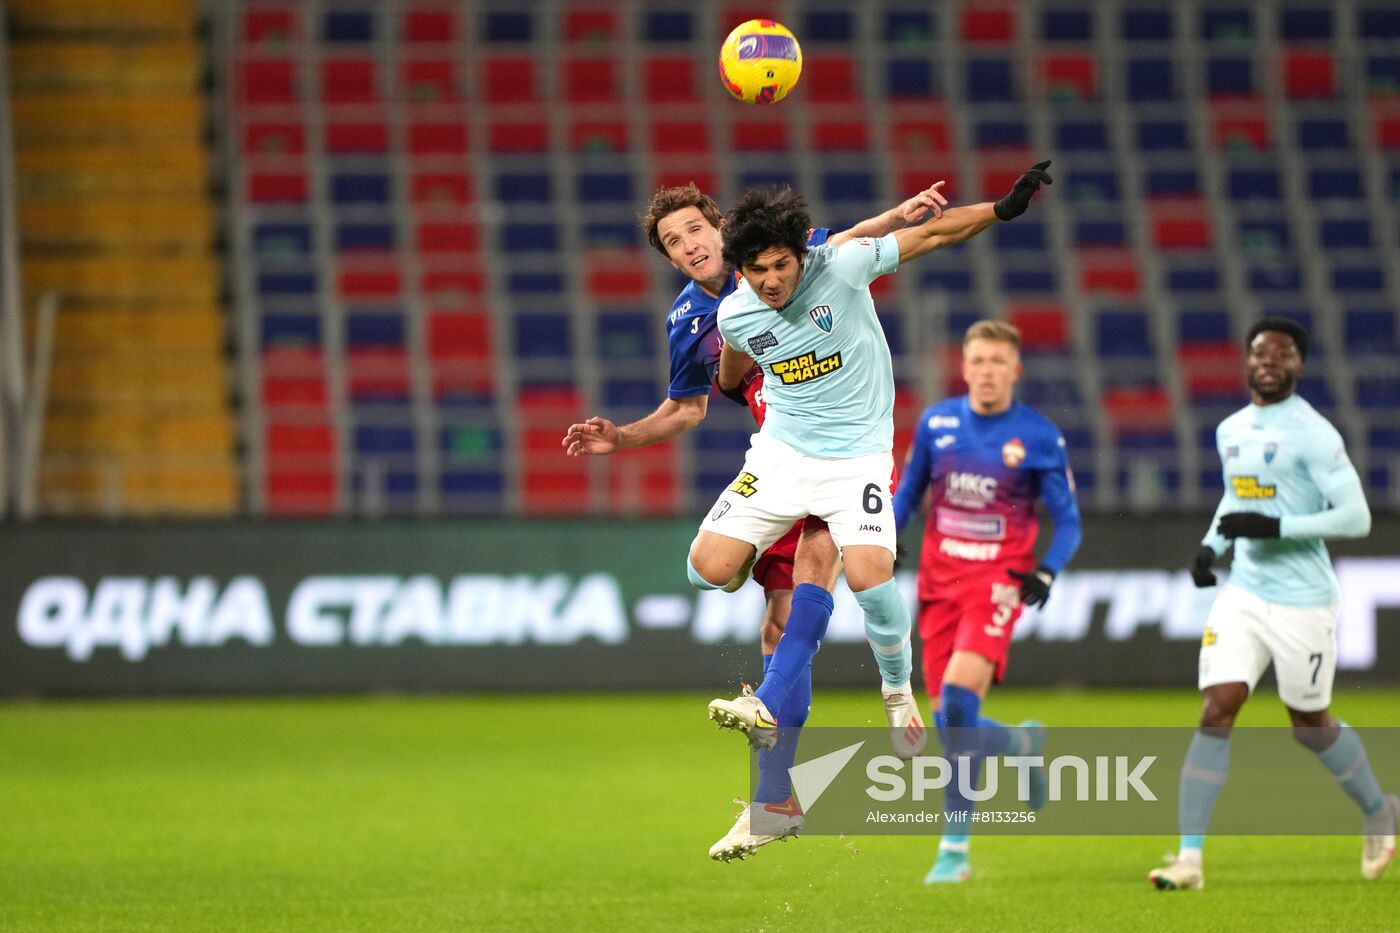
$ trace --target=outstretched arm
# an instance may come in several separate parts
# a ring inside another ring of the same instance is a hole
[[[722,347],[717,374],[717,384],[721,391],[728,392],[738,389],[743,385],[745,378],[755,365],[753,357],[735,348],[726,341]]]
[[[899,258],[901,263],[947,246],[962,242],[980,233],[999,220],[1008,221],[1018,216],[1028,208],[1032,195],[1042,186],[1054,183],[1046,171],[1051,162],[1039,162],[1020,177],[1006,197],[994,203],[987,202],[962,208],[955,208],[918,226],[897,231],[894,233],[900,248]]]
[[[668,440],[698,425],[706,415],[708,403],[707,394],[679,399],[667,399],[652,413],[642,419],[620,427],[607,419],[595,416],[582,423],[571,425],[562,442],[567,454],[573,456],[606,455],[620,450],[646,446]]]
[[[935,219],[943,215],[942,207],[948,204],[940,189],[946,182],[940,180],[902,203],[874,217],[866,219],[848,229],[832,235],[826,242],[837,245],[861,237],[879,238],[918,220],[931,210]]]

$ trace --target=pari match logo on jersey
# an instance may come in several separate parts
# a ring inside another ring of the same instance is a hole
[[[785,385],[800,384],[820,378],[838,370],[843,365],[840,351],[819,359],[814,351],[770,364],[771,370]]]

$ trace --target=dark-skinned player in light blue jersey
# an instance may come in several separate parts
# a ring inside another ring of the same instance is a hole
[[[1081,524],[1064,439],[1052,421],[1014,398],[1014,386],[1021,373],[1019,330],[1001,321],[978,321],[969,328],[964,338],[962,372],[969,394],[941,401],[922,412],[894,504],[897,527],[903,531],[931,486],[918,578],[919,618],[923,671],[935,722],[949,761],[964,756],[975,771],[984,756],[1004,753],[1038,755],[1044,732],[1035,722],[1009,728],[979,714],[991,684],[1003,680],[1013,628],[1025,604],[1044,605],[1054,579],[1075,552],[1081,540]],[[968,819],[948,824],[926,883],[961,882],[970,876]],[[1037,565],[1034,548],[1038,532],[1036,500],[1046,503],[1055,531],[1048,549]],[[974,805],[960,793],[955,779],[946,789],[946,812],[970,814]],[[1042,771],[1033,771],[1031,806],[1039,807]]]
[[[666,317],[670,362],[670,380],[666,398],[655,411],[639,421],[620,426],[597,416],[569,428],[563,443],[569,455],[601,455],[669,440],[700,423],[707,413],[722,347],[715,316],[720,302],[735,290],[738,280],[732,265],[723,259],[720,229],[723,221],[717,204],[693,184],[657,190],[641,223],[652,246],[690,280],[675,299]],[[784,709],[785,733],[781,746],[759,754],[760,780],[752,805],[745,808],[729,833],[711,847],[710,857],[721,860],[746,857],[764,844],[797,832],[803,817],[793,802],[787,770],[795,754],[798,732],[811,710],[810,666],[799,678]],[[794,580],[815,582],[830,590],[839,572],[839,557],[823,522],[797,520],[786,533],[751,564],[752,577],[765,589],[765,611],[761,629],[763,668],[766,674],[792,604]],[[809,244],[839,244],[859,236],[880,236],[933,212],[937,216],[946,202],[938,182],[889,210],[836,234],[824,227],[806,231]],[[762,377],[748,375],[728,396],[749,407],[759,426],[763,424],[765,409]],[[755,806],[770,811],[783,825],[778,833],[752,833],[749,813]],[[738,589],[751,571],[744,567],[725,589]]]
[[[1208,615],[1199,656],[1198,686],[1204,696],[1198,730],[1193,736],[1181,773],[1179,795],[1180,849],[1168,866],[1151,870],[1148,877],[1158,890],[1189,890],[1203,888],[1203,847],[1210,817],[1229,772],[1230,733],[1237,715],[1270,664],[1296,740],[1314,754],[1361,811],[1363,843],[1360,871],[1364,880],[1378,880],[1395,857],[1400,798],[1382,792],[1358,734],[1329,713],[1336,666],[1337,581],[1323,540],[1366,537],[1372,519],[1360,480],[1337,430],[1295,391],[1308,352],[1308,334],[1302,326],[1285,318],[1264,318],[1251,325],[1247,338],[1246,377],[1252,403],[1222,421],[1215,432],[1226,490],[1191,568],[1194,583],[1203,588],[1217,584],[1212,563],[1234,545],[1231,574]]]

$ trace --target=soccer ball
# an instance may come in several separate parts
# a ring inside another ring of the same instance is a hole
[[[724,86],[734,98],[749,104],[769,104],[782,100],[797,83],[802,69],[801,49],[794,35],[780,23],[765,19],[753,19],[734,28],[723,43],[719,57],[719,71]]]

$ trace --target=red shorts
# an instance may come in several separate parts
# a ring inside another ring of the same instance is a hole
[[[994,682],[1002,682],[1007,663],[1009,646],[1014,625],[1022,611],[1019,583],[1008,575],[1006,566],[998,566],[979,573],[964,576],[956,583],[944,588],[937,599],[919,601],[919,632],[922,643],[922,662],[926,688],[932,696],[937,694],[951,656],[956,651],[970,651],[985,657],[995,665]]]
[[[766,594],[776,590],[790,590],[794,587],[793,574],[795,555],[804,527],[825,528],[827,523],[811,515],[797,522],[764,552],[752,568],[752,576],[763,588]]]

